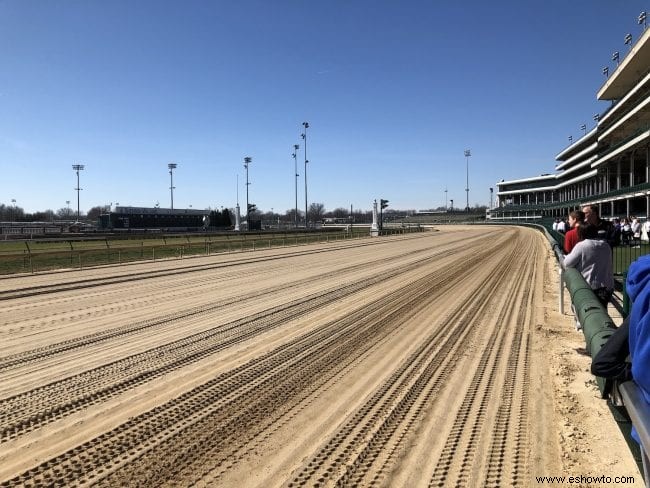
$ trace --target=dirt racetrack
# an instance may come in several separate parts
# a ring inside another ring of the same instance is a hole
[[[595,475],[635,477],[627,486],[644,486],[629,451],[587,371],[589,359],[579,353],[582,336],[573,330],[571,316],[558,314],[557,275],[551,251],[538,231],[514,227],[448,226],[432,232],[176,260],[0,279],[0,486],[235,486],[239,487],[366,486],[414,487],[435,486],[538,486],[535,476]]]

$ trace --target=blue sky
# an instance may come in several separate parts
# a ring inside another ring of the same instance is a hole
[[[638,13],[650,8],[649,1],[574,0],[437,2],[432,0],[229,1],[91,0],[0,0],[0,203],[15,202],[28,212],[76,205],[76,178],[71,164],[85,164],[81,177],[81,211],[110,202],[136,206],[170,205],[168,162],[179,164],[174,174],[174,208],[235,207],[239,177],[239,203],[246,205],[243,157],[251,156],[249,198],[261,209],[283,213],[295,206],[293,144],[300,144],[298,206],[304,210],[302,121],[308,121],[308,198],[332,210],[339,207],[370,210],[373,199],[386,198],[395,209],[424,209],[444,205],[446,196],[465,207],[466,149],[472,149],[469,164],[469,205],[489,203],[489,190],[497,181],[527,177],[554,171],[554,156],[582,134],[580,125],[594,126],[593,115],[606,109],[609,103],[595,100],[614,51],[626,54],[625,33],[639,38]]]

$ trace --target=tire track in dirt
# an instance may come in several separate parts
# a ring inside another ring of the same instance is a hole
[[[448,250],[418,259],[408,265],[402,265],[367,280],[317,293],[239,320],[216,327],[152,349],[32,390],[0,400],[0,444],[95,404],[103,402],[136,386],[174,371],[180,368],[279,326],[289,320],[332,303],[347,295],[360,292],[379,283],[410,272],[430,262],[452,255],[454,251]],[[9,358],[7,368],[21,366],[24,362],[43,358],[40,354],[47,356],[59,353],[105,339],[100,337],[45,351],[36,351],[35,357],[21,358]],[[191,311],[191,315],[218,311],[219,307],[210,307]],[[182,312],[169,320],[176,320],[187,317]]]
[[[291,468],[266,480],[261,470],[255,486],[390,486],[394,479],[404,480],[415,466],[405,465],[411,447],[418,444],[428,417],[442,413],[438,439],[414,486],[522,486],[528,483],[529,420],[531,319],[541,246],[529,230],[510,228],[495,232],[469,233],[462,252],[444,246],[410,251],[412,260],[383,262],[375,275],[337,286],[327,286],[313,294],[264,310],[47,385],[41,385],[0,402],[0,427],[6,435],[0,442],[12,446],[12,441],[131,389],[212,356],[241,341],[255,341],[259,335],[348,299],[345,311],[311,328],[299,329],[281,343],[195,387],[100,434],[5,478],[0,486],[119,486],[228,486],[258,456],[272,456],[274,439],[317,406],[325,390],[336,391],[365,364],[408,331],[420,331],[418,340],[386,371],[369,393],[329,431],[316,435],[319,425],[313,425],[315,440],[305,441],[301,459],[279,461]],[[158,316],[159,325],[142,321],[75,338],[68,346],[66,341],[27,351],[24,356],[5,357],[7,371],[31,366],[52,357],[66,358],[73,351],[140,332],[127,328],[141,326],[153,331],[163,323],[183,322],[188,316],[215,313],[218,307],[192,306],[174,314]],[[304,286],[315,280],[334,283],[368,270],[366,263],[281,285],[286,288]],[[467,385],[456,405],[440,403],[460,380]],[[239,294],[240,299],[267,300],[273,290],[266,288]],[[373,290],[395,282],[394,289],[373,296]],[[421,317],[432,317],[428,328]]]
[[[420,366],[400,377],[391,377],[390,381],[403,383],[396,393],[389,394],[382,388],[307,464],[287,486],[292,487],[322,485],[360,486],[383,485],[398,461],[399,455],[412,436],[412,430],[424,407],[430,408],[436,400],[436,394],[455,371],[459,350],[480,327],[477,323],[494,300],[495,294],[503,292],[497,288],[517,265],[516,255],[508,264],[497,270],[485,286],[486,292],[474,297],[465,309],[458,310],[459,314],[470,312],[464,319],[452,317],[446,341],[442,350],[433,348],[420,358],[416,355],[408,358],[406,364]],[[456,440],[443,454],[442,485],[447,482],[448,467],[447,458],[451,459],[463,453],[463,467],[469,466],[468,458],[473,449],[470,444],[468,451],[457,450],[458,444]],[[477,371],[481,377],[488,358],[492,356],[495,341],[491,341],[483,352]],[[469,410],[462,413],[457,432],[461,432],[469,416]],[[467,395],[473,399],[477,396],[478,390],[473,384]],[[438,344],[442,338],[435,334],[429,339],[434,344]],[[481,421],[482,406],[476,413],[476,420]],[[434,480],[433,485],[438,486]]]
[[[69,466],[70,472],[62,477],[68,482],[72,482],[70,476],[76,479],[83,475],[83,471],[88,468],[80,469],[79,464],[87,465],[86,460],[90,460],[90,465],[102,464],[101,460],[107,457],[106,451],[110,453],[109,458],[115,458],[117,447],[101,447],[107,443],[113,445],[123,445],[127,439],[134,438],[138,439],[142,436],[132,435],[127,435],[122,432],[118,432],[96,440],[97,445],[89,445],[84,448],[85,455],[77,449],[68,454],[66,459],[57,459],[47,463],[36,472],[32,470],[24,475],[21,479],[46,480],[55,477],[53,471],[54,467]],[[290,351],[284,355],[282,360],[276,360],[278,371],[272,376],[276,382],[282,379],[285,383],[289,377],[295,377],[300,372],[298,379],[293,379],[300,384],[304,381],[304,375],[309,371],[314,375],[318,376],[318,372],[322,369],[327,370],[326,365],[331,369],[335,367],[340,368],[342,364],[340,356],[342,345],[338,342],[343,334],[341,330],[337,332],[327,331],[320,331],[319,335],[310,339],[309,346],[300,346],[311,350],[317,346],[322,348],[324,343],[324,337],[333,336],[329,341],[330,347],[339,352],[335,361],[322,359],[326,363],[313,370],[315,364],[321,364],[312,357],[308,360],[304,359],[301,361],[306,365],[312,365],[310,369],[304,366],[298,367],[294,364],[299,354],[295,351]],[[400,290],[394,294],[395,298],[389,302],[383,299],[384,305],[376,304],[378,312],[371,314],[372,319],[366,327],[369,331],[375,329],[378,316],[392,316],[386,312],[396,307],[395,299],[405,301],[405,305],[396,308],[402,313],[406,310],[414,310],[414,303],[426,303],[422,298],[428,293],[432,286],[443,286],[445,280],[450,281],[454,279],[454,273],[450,274],[443,273],[442,277],[438,276],[433,283],[430,276],[425,280],[420,280],[417,285],[404,290]],[[264,368],[256,372],[245,374],[244,379],[237,382],[232,380],[233,384],[240,385],[236,388],[242,388],[242,384],[246,385],[248,394],[239,396],[250,402],[251,398],[259,400],[255,404],[265,412],[269,413],[269,407],[259,403],[260,396],[259,385],[260,378],[265,378],[272,375],[271,371],[265,372]],[[185,425],[185,422],[178,418],[178,407],[174,407],[174,414],[163,415],[163,419],[153,430],[158,433],[149,435],[155,437],[169,435],[170,425]],[[149,449],[159,441],[150,439],[144,443],[144,447],[130,447],[134,451],[129,455],[129,449],[120,449],[121,456],[140,458],[140,452]],[[280,395],[286,394],[287,390],[300,392],[301,388],[289,387],[280,388],[272,381],[266,398],[267,402]],[[366,307],[349,320],[344,330],[348,333],[358,327],[360,321],[364,316],[368,316],[368,307]],[[195,404],[186,405],[181,410],[186,417],[190,413],[205,409],[206,401],[198,401],[199,407]],[[371,346],[374,342],[365,337],[363,341],[358,340],[351,344],[348,354],[352,351],[356,351],[361,345],[367,343]],[[231,412],[237,413],[255,407],[240,403],[231,408]],[[152,427],[134,426],[135,432],[148,432]],[[227,391],[219,390],[215,394],[217,398],[223,398],[228,396]],[[467,267],[467,263],[459,262],[455,264],[458,272],[462,269]],[[340,322],[332,325],[337,330],[344,326]],[[210,399],[206,404],[214,406],[214,400]],[[206,431],[202,426],[195,435]],[[178,449],[179,443],[174,443],[172,450]],[[494,250],[489,248],[484,251],[486,255]],[[98,476],[95,470],[91,470],[92,477]],[[355,334],[360,334],[363,330],[358,330]],[[232,419],[224,425],[232,424]],[[256,384],[257,388],[251,388]],[[236,421],[235,427],[239,426]],[[499,245],[498,241],[495,246]]]

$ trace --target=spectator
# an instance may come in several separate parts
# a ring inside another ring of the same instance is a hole
[[[650,241],[650,219],[646,218],[646,219],[642,225],[642,227],[641,240],[647,243],[648,242]]]
[[[577,227],[583,222],[584,222],[585,216],[583,212],[579,210],[575,210],[570,213],[568,218],[568,222],[570,229],[566,233],[564,239],[564,250],[565,254],[570,253],[578,241]]]
[[[629,219],[624,217],[621,228],[622,244],[624,245],[628,245],[630,244],[630,240],[632,236],[632,228]]]
[[[641,390],[650,409],[650,255],[645,255],[633,262],[629,267],[626,284],[627,292],[633,304],[630,315],[629,336],[629,345],[632,377]],[[633,437],[637,433],[633,431]],[[639,440],[637,435],[635,440]]]
[[[621,241],[622,229],[622,227],[621,222],[619,218],[614,218],[613,221],[614,231],[614,235],[613,239],[617,246]]]
[[[597,205],[585,205],[582,209],[585,215],[585,221],[590,224],[596,227],[598,236],[597,238],[607,242],[612,247],[616,246],[614,228],[611,222],[601,219],[599,215],[599,210]]]
[[[552,226],[552,230],[555,231],[559,230],[558,229],[558,226],[559,220],[560,219],[556,218]]]
[[[632,235],[632,239],[634,243],[636,248],[640,247],[641,233],[641,224],[637,218],[636,217],[632,217],[631,229]]]
[[[566,224],[564,218],[561,218],[558,223],[557,227],[557,231],[560,233],[564,234],[566,231]]]
[[[614,286],[611,247],[604,241],[599,239],[597,228],[588,223],[579,226],[577,230],[579,241],[565,258],[564,263],[564,268],[573,267],[580,272],[596,295],[605,309],[611,298]]]

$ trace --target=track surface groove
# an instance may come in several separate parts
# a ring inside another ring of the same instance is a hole
[[[533,422],[545,422],[528,414],[536,392],[530,390],[531,326],[543,312],[539,287],[548,256],[540,235],[529,229],[487,227],[451,227],[442,232],[198,258],[181,262],[152,263],[2,280],[0,291],[3,309],[0,332],[8,341],[0,349],[0,486],[437,486],[529,486],[531,479],[530,460],[537,448],[529,433]]]

